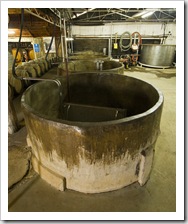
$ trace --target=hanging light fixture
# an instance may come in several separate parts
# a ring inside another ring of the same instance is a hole
[[[66,41],[73,41],[75,39],[72,37],[66,37]]]
[[[141,16],[141,18],[145,18],[150,16],[156,11],[150,11],[146,13]]]
[[[156,7],[156,9],[152,8],[153,9],[144,9],[144,10],[133,15],[132,17],[138,17],[145,18],[151,16],[154,12],[158,10]]]
[[[133,17],[139,17],[146,13],[148,11],[144,10],[142,11],[137,13],[132,16]]]

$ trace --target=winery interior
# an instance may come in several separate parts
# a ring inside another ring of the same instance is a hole
[[[176,8],[8,8],[8,212],[176,212]]]

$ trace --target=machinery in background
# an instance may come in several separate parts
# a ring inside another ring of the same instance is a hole
[[[142,43],[142,38],[139,32],[135,32],[131,34],[127,31],[126,31],[120,36],[119,45],[122,54],[119,58],[119,62],[120,60],[128,70],[129,66],[136,66],[138,61],[140,46]],[[117,33],[116,32],[115,37],[114,49],[118,49],[117,37]]]
[[[142,66],[157,68],[168,68],[173,66],[173,63],[175,59],[176,47],[176,45],[158,44],[142,44],[140,53],[139,64]]]

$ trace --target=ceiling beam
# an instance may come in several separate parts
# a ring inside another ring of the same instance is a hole
[[[34,8],[24,8],[24,12],[30,13],[31,14],[49,23],[54,25],[54,21],[55,22],[55,26],[60,27],[59,21],[55,21],[54,18],[51,17],[46,14],[42,14],[38,9]]]
[[[176,18],[168,13],[166,13],[163,11],[160,12],[163,13],[163,14],[168,16],[174,19]]]
[[[79,21],[91,21],[91,19],[94,19],[102,17],[106,17],[106,16],[114,14],[113,12],[109,13],[108,13],[100,15],[90,17],[78,20]],[[101,20],[102,20],[102,19],[101,18]],[[75,21],[76,21],[76,20],[75,19]]]
[[[123,14],[114,10],[112,10],[110,11],[114,13],[122,16],[130,19],[134,19],[132,17],[125,14]]]
[[[61,14],[59,10],[56,8],[48,8],[60,19],[61,18]]]

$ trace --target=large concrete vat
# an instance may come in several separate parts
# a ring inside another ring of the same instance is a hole
[[[139,60],[139,61],[141,64],[142,65],[150,67],[162,68],[166,68],[171,67],[174,59],[176,46],[174,45],[166,45],[148,44],[143,44],[141,47],[141,54]]]
[[[22,104],[28,135],[27,140],[28,144],[32,149],[32,161],[34,169],[44,179],[53,186],[60,190],[70,189],[86,193],[96,193],[114,190],[121,188],[137,181],[143,186],[148,180],[152,165],[154,153],[155,144],[160,131],[160,123],[163,101],[163,97],[162,93],[151,85],[138,79],[114,74],[100,74],[88,74],[69,75],[69,91],[67,91],[67,85],[65,76],[60,79],[62,86],[62,96],[54,82],[49,82],[45,81],[35,84],[27,89],[23,95],[22,100]]]
[[[68,69],[69,73],[87,72],[98,72],[98,71],[111,73],[124,74],[124,65],[123,63],[112,60],[103,61],[96,59],[98,60],[81,60],[69,61],[68,64]],[[58,75],[66,75],[66,67],[65,63],[61,63],[58,67],[57,72]]]
[[[72,60],[96,60],[94,59],[101,60],[109,60],[110,58],[108,56],[101,53],[90,51],[83,51],[81,52],[76,52],[69,55],[69,59]]]

